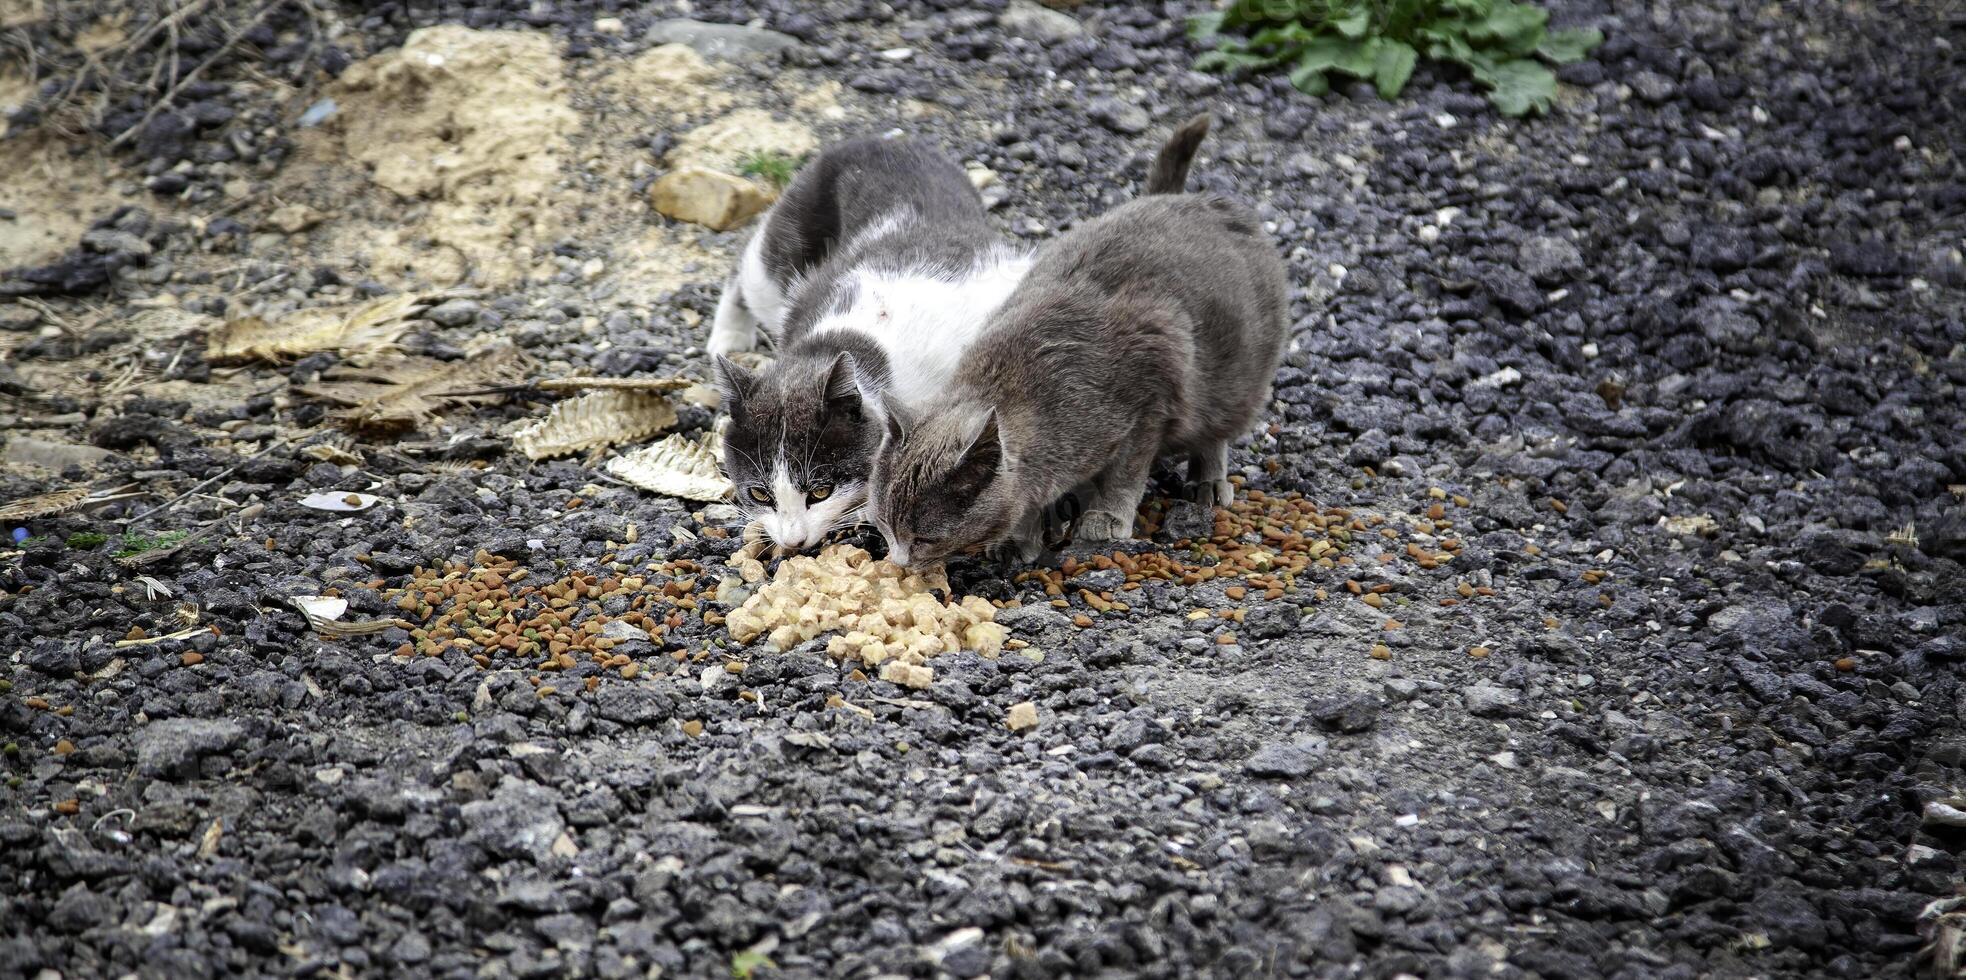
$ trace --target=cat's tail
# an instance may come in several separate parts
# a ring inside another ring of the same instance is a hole
[[[1176,130],[1154,158],[1146,181],[1144,194],[1174,194],[1184,192],[1189,169],[1202,141],[1208,133],[1212,120],[1206,112],[1193,117]]]

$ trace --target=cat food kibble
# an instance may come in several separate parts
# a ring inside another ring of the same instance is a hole
[[[726,618],[731,638],[745,644],[762,635],[780,652],[823,634],[835,633],[826,647],[829,655],[879,668],[882,680],[919,689],[931,684],[934,672],[925,663],[932,656],[967,649],[994,659],[1004,646],[1005,631],[993,621],[994,607],[978,596],[947,603],[930,590],[948,594],[948,581],[939,568],[925,573],[909,572],[891,562],[873,560],[866,550],[848,545],[832,545],[813,557],[798,556],[781,563],[774,578]]]

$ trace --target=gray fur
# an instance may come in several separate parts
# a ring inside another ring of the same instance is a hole
[[[1154,458],[1177,453],[1189,458],[1189,475],[1204,502],[1225,504],[1231,490],[1222,467],[1228,444],[1251,428],[1268,396],[1286,337],[1287,290],[1283,263],[1246,206],[1215,195],[1159,195],[1127,203],[1063,236],[1045,251],[959,367],[955,388],[941,402],[912,413],[892,413],[874,468],[868,511],[898,559],[921,565],[969,549],[1009,544],[1024,561],[1037,556],[1045,507],[1083,483],[1091,486],[1078,536],[1095,541],[1128,536]]]
[[[736,502],[751,518],[766,519],[767,532],[782,546],[801,549],[817,543],[827,529],[856,518],[881,429],[863,402],[862,385],[874,396],[885,387],[890,365],[880,345],[854,330],[812,331],[827,314],[853,302],[854,273],[860,269],[920,270],[957,278],[1000,243],[989,227],[981,201],[961,167],[934,149],[914,142],[859,139],[833,146],[800,172],[759,231],[764,268],[785,291],[783,318],[773,338],[779,354],[772,365],[756,375],[719,356],[716,375],[732,424],[725,437],[725,469],[737,489]],[[795,493],[827,488],[826,522],[791,530],[800,520],[781,511],[773,473],[782,459]],[[774,500],[763,504],[752,493],[760,488]]]

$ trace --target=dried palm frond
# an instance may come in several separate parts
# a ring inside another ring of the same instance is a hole
[[[440,293],[418,292],[385,297],[362,304],[304,309],[280,316],[272,321],[257,317],[234,318],[209,336],[207,356],[209,361],[224,363],[255,360],[280,361],[327,350],[347,356],[376,354],[389,348],[400,338],[413,318],[439,299]]]
[[[80,505],[90,497],[91,492],[88,488],[76,487],[20,499],[0,507],[0,520],[24,520],[60,514]]]
[[[452,362],[416,357],[404,357],[365,367],[342,364],[323,374],[323,382],[297,389],[299,393],[345,406],[334,414],[346,426],[360,430],[397,431],[422,425],[434,419],[449,404],[474,402],[479,396],[450,394],[455,389],[508,379],[523,370],[525,360],[515,348],[502,344],[469,358]]]
[[[690,379],[677,377],[657,378],[626,378],[586,376],[554,379],[541,379],[517,383],[456,390],[445,394],[460,396],[601,390],[664,392],[687,388],[700,383]]]
[[[533,460],[564,456],[631,442],[639,442],[669,429],[679,420],[676,410],[664,396],[643,390],[600,389],[557,403],[546,416],[512,435],[513,444]]]
[[[314,460],[342,465],[361,465],[364,461],[362,456],[356,451],[352,439],[344,436],[327,439],[301,448],[298,453]]]
[[[675,433],[662,440],[634,452],[615,457],[606,464],[607,473],[630,484],[662,494],[697,501],[721,501],[729,496],[733,488],[720,470],[718,444],[722,441],[712,433],[700,442]]]

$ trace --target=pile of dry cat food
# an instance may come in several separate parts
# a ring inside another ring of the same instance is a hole
[[[1253,489],[1227,507],[1217,508],[1208,537],[1177,540],[1173,549],[1137,554],[1093,555],[1087,562],[1068,557],[1058,568],[1038,568],[1018,574],[1015,581],[1039,583],[1055,608],[1080,608],[1073,622],[1082,627],[1092,626],[1097,615],[1125,613],[1131,608],[1121,596],[1154,579],[1192,586],[1213,581],[1234,582],[1222,590],[1232,603],[1254,598],[1273,601],[1301,593],[1297,580],[1315,569],[1343,579],[1347,591],[1369,605],[1382,607],[1391,584],[1361,584],[1375,565],[1391,565],[1405,561],[1424,571],[1447,568],[1461,547],[1450,510],[1468,507],[1469,499],[1434,488],[1419,514],[1389,517],[1338,507],[1321,507],[1296,492],[1275,496]],[[1125,576],[1117,590],[1074,589],[1069,581],[1084,572],[1117,569]],[[1448,607],[1474,597],[1495,595],[1494,588],[1461,581],[1441,604]],[[1142,536],[1156,532],[1169,504],[1155,500],[1142,513]],[[1214,618],[1242,622],[1243,608],[1213,610]],[[1309,598],[1321,601],[1329,597],[1324,588],[1311,588]]]
[[[529,573],[515,561],[479,551],[471,563],[447,562],[437,568],[415,568],[407,585],[382,592],[411,624],[410,641],[395,649],[397,656],[438,656],[451,648],[467,652],[482,667],[491,667],[495,658],[522,658],[542,672],[568,671],[583,658],[633,679],[641,668],[628,657],[611,652],[621,639],[607,635],[609,624],[617,621],[645,633],[656,642],[698,606],[689,578],[660,581],[657,574],[573,572],[558,580],[541,585],[525,584]],[[627,596],[627,610],[614,616],[601,611],[603,602]],[[668,571],[688,576],[694,569],[677,567]]]

